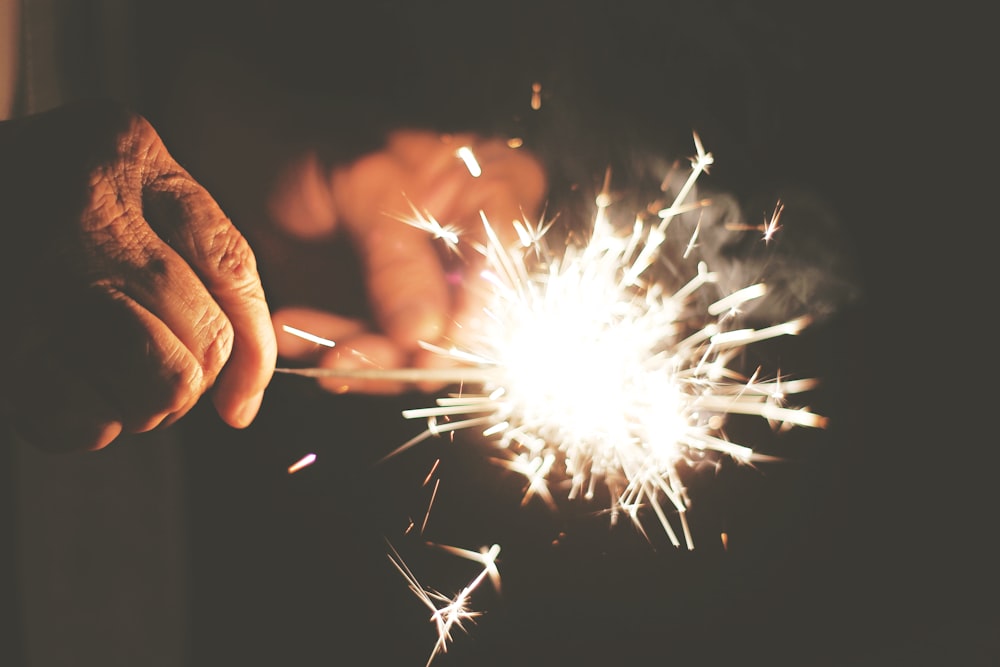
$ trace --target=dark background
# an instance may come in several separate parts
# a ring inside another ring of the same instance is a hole
[[[726,464],[716,476],[690,472],[694,552],[646,542],[626,524],[613,529],[582,505],[554,515],[539,504],[520,508],[520,483],[487,461],[488,450],[470,439],[428,442],[378,467],[373,462],[421,429],[396,415],[432,398],[418,395],[381,399],[323,394],[300,378],[276,377],[255,425],[240,433],[224,428],[205,405],[183,422],[192,524],[194,664],[422,664],[436,639],[427,614],[385,557],[388,537],[424,584],[450,594],[471,580],[476,568],[402,534],[408,516],[421,521],[428,491],[419,484],[437,456],[443,483],[425,537],[458,546],[501,543],[502,596],[480,588],[472,602],[487,613],[434,663],[460,665],[624,664],[634,660],[712,665],[744,661],[768,665],[994,664],[1000,657],[994,539],[996,439],[980,404],[997,392],[973,388],[993,378],[979,357],[989,357],[989,301],[976,301],[973,285],[989,284],[988,265],[973,259],[989,239],[987,208],[978,204],[982,73],[986,50],[974,34],[982,19],[956,5],[922,15],[853,3],[716,2],[565,2],[173,3],[149,8],[143,68],[151,82],[141,105],[177,156],[238,221],[261,215],[254,186],[259,144],[278,154],[314,139],[334,161],[376,146],[381,129],[399,124],[524,134],[553,171],[553,204],[573,207],[572,184],[588,189],[611,163],[624,182],[645,180],[669,159],[690,154],[693,129],[717,158],[707,182],[740,198],[751,220],[769,212],[774,198],[793,194],[838,221],[833,230],[788,213],[782,257],[829,264],[837,279],[816,289],[836,311],[802,336],[757,347],[749,360],[824,379],[810,405],[831,419],[829,428],[771,435],[753,420],[733,423],[733,438],[787,459],[755,470]],[[206,129],[212,121],[254,140],[220,158]],[[220,55],[249,78],[196,78],[198,57]],[[531,81],[543,82],[543,116],[524,115]],[[316,465],[290,477],[285,468],[308,451],[319,454]],[[240,104],[212,107],[199,91],[229,95]]]
[[[401,535],[408,517],[421,518],[428,492],[418,485],[438,455],[442,485],[425,537],[457,545],[502,544],[503,597],[473,596],[486,614],[467,637],[459,635],[441,664],[621,664],[634,659],[714,665],[746,660],[774,665],[985,664],[999,657],[992,527],[994,446],[968,400],[960,331],[968,290],[951,288],[968,259],[969,240],[952,221],[958,209],[946,183],[955,157],[936,142],[956,106],[968,122],[975,101],[960,81],[976,60],[959,59],[943,19],[847,4],[755,3],[371,3],[352,7],[257,3],[244,13],[202,11],[203,25],[220,30],[271,86],[259,91],[263,109],[271,90],[340,123],[296,122],[299,129],[330,132],[331,160],[372,146],[380,127],[404,124],[524,134],[552,169],[554,205],[572,206],[571,185],[591,188],[610,163],[625,182],[647,178],[667,159],[689,155],[695,129],[718,160],[707,182],[739,196],[750,219],[769,212],[773,198],[799,193],[839,221],[835,234],[804,219],[797,222],[822,238],[811,244],[788,211],[784,255],[822,263],[863,294],[852,301],[836,283],[816,289],[839,308],[805,336],[758,347],[761,361],[824,380],[813,407],[832,418],[830,428],[771,437],[758,424],[735,423],[731,432],[788,461],[754,471],[727,466],[717,475],[691,475],[696,551],[675,550],[659,538],[651,548],[627,525],[613,530],[582,506],[556,516],[537,505],[519,508],[520,483],[488,463],[480,445],[431,441],[380,467],[371,464],[421,428],[394,415],[429,398],[374,399],[322,395],[297,378],[276,378],[258,423],[246,434],[222,431],[192,452],[196,535],[196,655],[270,664],[328,664],[346,653],[362,664],[417,664],[435,641],[426,612],[387,561],[384,536],[393,542],[424,584],[453,594],[476,570]],[[544,116],[524,115],[528,85],[543,81]],[[318,452],[318,464],[292,477],[283,468],[308,450]],[[242,193],[219,182],[221,201],[235,208]],[[202,150],[182,154],[196,174]],[[725,552],[716,537],[724,529],[731,539]]]

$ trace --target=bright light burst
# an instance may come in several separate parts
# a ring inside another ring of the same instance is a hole
[[[461,364],[451,375],[464,381],[461,392],[439,398],[434,406],[403,411],[404,418],[427,420],[427,429],[389,455],[395,455],[432,435],[475,427],[499,446],[503,466],[526,477],[525,501],[536,496],[555,507],[554,488],[564,489],[567,499],[593,499],[600,484],[608,490],[612,522],[624,513],[645,534],[639,518],[651,512],[674,545],[681,546],[677,523],[687,549],[695,548],[686,518],[689,502],[677,465],[724,455],[743,463],[764,459],[747,446],[728,440],[723,429],[728,414],[757,415],[776,428],[795,426],[823,427],[826,419],[804,408],[786,406],[788,395],[813,389],[815,380],[760,379],[760,368],[748,377],[734,367],[739,354],[747,345],[777,336],[796,334],[810,322],[807,316],[757,330],[736,326],[741,308],[768,292],[762,282],[719,296],[719,277],[702,261],[687,282],[672,292],[650,276],[664,249],[668,224],[679,214],[712,204],[708,200],[687,201],[697,178],[714,162],[695,134],[696,156],[672,204],[660,210],[654,225],[638,216],[629,231],[617,230],[606,213],[612,202],[607,181],[598,198],[593,227],[585,239],[572,239],[559,249],[550,248],[544,233],[551,225],[516,223],[519,241],[505,245],[489,220],[482,216],[486,241],[474,247],[485,259],[485,267],[473,288],[486,302],[482,326],[465,330],[462,342],[449,349],[424,346]],[[771,221],[762,230],[767,242],[778,229],[779,204]],[[686,257],[697,247],[697,227],[682,254]]]
[[[548,243],[554,221],[513,221],[513,243],[504,243],[491,222],[481,214],[485,242],[467,244],[484,258],[484,268],[467,287],[485,303],[480,323],[463,328],[463,338],[449,349],[423,343],[423,347],[456,362],[457,368],[415,369],[276,369],[298,375],[451,382],[461,390],[438,398],[435,405],[404,410],[405,419],[425,419],[428,428],[384,457],[391,458],[431,437],[473,429],[497,446],[499,464],[524,477],[523,503],[537,498],[557,510],[560,497],[590,501],[606,495],[611,505],[600,509],[615,523],[624,515],[649,540],[645,523],[651,516],[675,547],[695,548],[686,516],[690,501],[679,471],[682,465],[731,459],[743,464],[772,459],[726,437],[727,416],[739,414],[763,418],[775,431],[799,426],[823,428],[827,420],[806,408],[789,404],[789,396],[813,390],[817,380],[764,375],[760,367],[747,375],[737,367],[745,347],[767,339],[798,333],[811,322],[808,315],[758,329],[739,326],[741,310],[768,293],[763,282],[726,292],[733,276],[719,275],[703,261],[689,260],[699,250],[700,217],[681,248],[672,250],[676,264],[666,256],[669,224],[678,216],[711,207],[712,201],[693,197],[695,182],[714,162],[695,133],[696,154],[670,206],[647,208],[656,215],[651,223],[640,212],[629,229],[613,224],[607,210],[613,205],[609,173],[597,198],[592,228],[585,234],[571,234],[556,248]],[[445,550],[482,564],[483,570],[453,597],[422,586],[390,543],[388,557],[429,612],[438,637],[426,665],[453,642],[453,632],[482,615],[469,607],[472,592],[488,577],[499,593],[498,544],[478,552],[438,545]],[[400,220],[425,230],[458,255],[463,239],[455,226],[446,226],[411,205],[413,217]],[[760,232],[762,243],[769,243],[778,231],[783,204],[779,202],[766,223],[740,229]],[[656,271],[664,267],[692,272],[669,287]],[[286,326],[287,332],[316,340],[306,333]],[[436,480],[427,514],[437,494]]]

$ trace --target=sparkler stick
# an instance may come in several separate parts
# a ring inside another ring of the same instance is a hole
[[[499,373],[495,368],[455,367],[453,368],[357,368],[345,369],[323,368],[275,368],[276,373],[316,378],[331,377],[345,379],[385,380],[414,383],[423,382],[439,382],[449,384],[471,383],[482,384],[497,380]]]

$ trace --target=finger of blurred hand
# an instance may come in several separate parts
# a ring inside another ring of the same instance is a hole
[[[280,353],[282,357],[313,367],[344,370],[398,368],[406,363],[406,355],[402,349],[387,337],[367,332],[360,322],[325,312],[304,308],[287,308],[276,311],[273,318]],[[336,393],[397,394],[407,389],[403,383],[388,380],[328,376],[318,378],[318,384],[326,390]],[[285,330],[286,325],[333,343],[332,347],[308,340],[304,337]]]
[[[381,369],[392,369],[404,366],[406,357],[392,341],[383,336],[371,333],[367,333],[345,339],[335,348],[329,350],[321,356],[317,367],[327,369],[348,371],[369,369],[376,372]],[[336,393],[356,393],[378,395],[392,395],[402,393],[411,385],[394,380],[386,379],[330,375],[318,379],[319,385],[328,391]]]
[[[507,232],[512,221],[537,214],[544,197],[547,179],[541,164],[530,153],[509,146],[501,139],[480,137],[469,133],[440,135],[419,131],[400,131],[393,135],[388,145],[392,155],[412,174],[410,199],[418,198],[417,208],[428,210],[444,223],[479,226],[479,212],[483,211],[491,222],[498,227],[503,238],[511,238]],[[478,169],[473,173],[465,158],[458,152],[467,149]]]
[[[278,353],[281,358],[304,364],[316,364],[326,350],[339,344],[343,339],[360,334],[366,330],[362,322],[311,308],[287,307],[276,310],[272,315],[272,322],[278,346]],[[312,337],[316,337],[330,344],[316,342]],[[305,336],[294,332],[304,332]],[[287,331],[286,326],[294,331]]]
[[[419,341],[436,341],[446,328],[450,307],[450,297],[445,272],[433,240],[423,231],[405,226],[395,220],[377,219],[369,223],[364,234],[359,237],[359,251],[366,265],[368,289],[378,323],[397,344],[408,350],[414,350]]]
[[[396,216],[410,210],[404,189],[410,177],[396,159],[384,153],[378,153],[361,159],[346,169],[336,170],[332,180],[335,201],[351,231],[355,246],[364,267],[369,298],[378,324],[396,344],[412,351],[419,340],[435,340],[443,331],[449,307],[449,297],[439,256],[428,233],[401,222]]]
[[[503,244],[517,237],[513,221],[534,213],[540,206],[545,187],[544,171],[532,156],[516,151],[497,139],[482,140],[471,134],[445,135],[424,131],[404,130],[391,134],[384,149],[334,171],[330,179],[334,205],[353,238],[365,268],[368,291],[378,325],[401,347],[415,353],[418,341],[438,342],[453,325],[456,316],[476,309],[462,305],[461,282],[455,276],[477,274],[482,261],[474,247],[485,239],[482,217],[484,213]],[[443,242],[434,238],[434,229],[404,223],[415,215],[433,217],[440,225],[460,229],[460,256],[449,255]],[[482,172],[471,170],[458,152],[465,145],[481,155]]]
[[[464,250],[461,262],[450,262],[453,285],[451,309],[444,338],[457,345],[480,323],[484,304],[483,295],[489,292],[475,288],[486,259],[481,253],[468,251],[473,244],[498,243],[504,247],[518,242],[517,225],[525,221],[538,225],[545,192],[547,179],[540,163],[530,154],[510,147],[498,139],[479,139],[472,135],[456,135],[441,139],[449,148],[450,160],[445,163],[435,162],[433,181],[426,183],[423,192],[425,205],[444,222],[460,223],[463,228],[461,246]],[[478,169],[475,176],[458,156],[456,146],[467,146],[475,159]],[[434,358],[420,352],[417,358],[429,362]]]

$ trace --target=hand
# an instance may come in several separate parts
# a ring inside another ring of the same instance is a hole
[[[499,139],[482,140],[470,135],[441,135],[427,131],[403,130],[390,135],[385,148],[326,174],[315,158],[305,159],[288,171],[270,204],[272,217],[282,229],[301,239],[322,239],[342,229],[349,235],[360,259],[376,328],[372,330],[357,321],[336,314],[298,308],[276,311],[275,319],[281,356],[331,368],[418,366],[440,365],[442,359],[419,349],[418,341],[452,343],[481,310],[471,291],[456,289],[464,276],[475,276],[481,259],[470,243],[484,238],[481,210],[498,233],[509,239],[513,233],[512,220],[535,216],[543,201],[547,179],[538,161],[526,152],[509,147]],[[401,222],[402,217],[413,217],[414,211],[431,216],[443,225],[459,227],[461,258],[443,251],[445,245],[429,232]],[[337,346],[327,352],[279,330],[284,323],[336,341]],[[392,382],[352,381],[350,390],[384,394],[402,389]],[[483,172],[475,178],[456,152],[462,145],[471,147]],[[332,391],[345,389],[343,379],[321,379],[321,384]],[[429,391],[437,386],[429,382],[420,386]]]
[[[168,153],[155,130],[144,118],[106,103],[87,103],[0,124],[0,218],[5,238],[0,247],[0,285],[8,311],[0,335],[0,408],[25,440],[51,451],[95,450],[110,444],[119,434],[142,432],[170,424],[189,411],[209,388],[220,418],[235,427],[245,427],[253,420],[276,361],[276,344],[252,249],[211,197]]]

